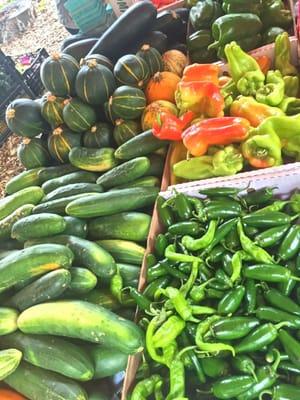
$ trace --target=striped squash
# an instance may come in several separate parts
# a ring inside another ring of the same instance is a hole
[[[44,119],[50,124],[52,128],[55,128],[59,126],[64,123],[63,116],[63,109],[65,105],[64,102],[64,98],[60,97],[57,97],[49,92],[44,96],[43,97],[41,101],[41,112]]]
[[[118,117],[112,110],[112,105],[110,99],[109,101],[105,103],[103,107],[105,116],[105,119],[112,124],[115,125],[116,121],[118,118]]]
[[[162,57],[158,50],[148,44],[144,44],[139,51],[138,51],[136,55],[144,60],[149,68],[150,76],[153,76],[156,72],[160,72],[163,71],[163,62]]]
[[[94,109],[90,105],[86,104],[77,98],[73,98],[70,100],[65,100],[65,106],[63,112],[63,116],[65,124],[74,132],[82,132],[86,131],[92,127],[95,123],[97,119],[96,113]]]
[[[125,55],[119,59],[114,68],[114,74],[118,82],[122,85],[127,85],[134,86],[140,88],[145,87],[147,83],[150,78],[150,74],[148,66],[146,62],[141,58],[135,55]]]
[[[101,122],[97,122],[91,129],[84,133],[83,140],[83,146],[89,148],[113,147],[114,143],[113,136],[113,128],[110,123]]]
[[[143,91],[137,88],[128,86],[119,86],[114,93],[110,99],[111,109],[113,114],[114,114],[119,118],[127,120],[137,119],[141,116],[146,105],[146,99]]]
[[[116,125],[113,133],[114,139],[118,146],[119,146],[126,142],[138,134],[142,132],[142,130],[141,125],[139,121],[131,120],[127,120],[127,121],[120,119],[116,120]]]
[[[42,82],[45,88],[52,93],[57,96],[67,96],[73,94],[75,85],[76,76],[79,70],[79,65],[77,61],[72,56],[65,54],[61,54],[56,52],[46,59],[42,64],[40,74]]]
[[[90,60],[85,63],[80,69],[79,73],[77,74],[75,86],[77,95],[85,102],[89,104],[95,105],[104,104],[109,98],[115,89],[116,85],[114,77],[112,72],[105,66],[99,64],[94,60]]]
[[[105,66],[113,72],[114,65],[113,64],[110,59],[105,56],[98,54],[90,54],[92,55],[88,55],[83,59],[81,61],[81,65],[82,65],[91,60],[95,60],[98,64]]]
[[[54,158],[58,161],[63,164],[69,161],[69,153],[73,147],[81,146],[81,135],[73,132],[67,128],[62,126],[55,129],[48,139],[48,148],[53,158]]]
[[[18,146],[17,153],[18,158],[22,164],[26,169],[31,169],[41,167],[45,167],[50,165],[52,160],[48,150],[46,142],[39,138],[24,138],[23,142]]]

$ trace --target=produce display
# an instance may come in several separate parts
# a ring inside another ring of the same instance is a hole
[[[298,399],[300,395],[299,376],[299,360],[300,344],[297,332],[300,326],[299,313],[299,264],[300,232],[298,223],[299,211],[299,194],[295,193],[288,199],[277,198],[274,194],[274,188],[268,187],[259,190],[222,187],[201,190],[198,198],[175,192],[167,201],[160,196],[157,201],[157,210],[163,231],[155,237],[153,252],[147,255],[147,284],[136,300],[141,312],[139,323],[145,332],[146,347],[130,399],[137,400],[144,398],[167,399],[229,399],[246,400],[262,398],[283,399]]]

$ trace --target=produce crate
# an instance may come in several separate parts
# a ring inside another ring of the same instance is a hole
[[[43,85],[40,78],[40,72],[41,66],[43,62],[49,55],[46,49],[42,48],[37,51],[37,52],[36,56],[33,61],[31,65],[23,74],[23,78],[26,85],[30,88],[34,95],[34,97],[38,97],[43,93],[44,89]]]
[[[275,194],[279,194],[283,198],[288,197],[289,193],[300,187],[300,163],[296,163],[283,166],[282,168],[271,168],[267,170],[255,172],[257,174],[247,173],[243,174],[239,178],[235,177],[218,178],[202,181],[193,186],[185,185],[176,186],[176,190],[196,197],[200,197],[199,192],[201,189],[219,187],[241,187],[259,189],[266,187],[275,187]],[[122,396],[122,400],[126,400],[130,389],[134,385],[135,377],[141,358],[141,354],[129,357],[123,389]],[[162,232],[162,227],[159,221],[156,207],[155,207],[147,244],[147,254],[153,251],[155,239],[158,234]],[[139,289],[143,289],[146,283],[146,264],[144,259],[141,271],[139,285]],[[166,199],[172,194],[171,190],[159,193]]]

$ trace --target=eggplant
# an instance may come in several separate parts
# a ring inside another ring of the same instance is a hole
[[[74,34],[76,35],[71,35],[64,39],[61,45],[61,51],[63,52],[64,49],[70,45],[79,41],[85,40],[88,39],[92,39],[99,40],[100,35],[98,36],[94,35],[96,34],[91,35],[85,34]]]
[[[98,41],[99,39],[91,38],[93,39],[87,39],[81,40],[71,44],[64,49],[62,53],[68,54],[74,57],[78,62],[88,54],[89,52]]]

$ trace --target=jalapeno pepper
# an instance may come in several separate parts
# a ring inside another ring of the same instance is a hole
[[[300,329],[300,318],[297,316],[292,314],[275,308],[264,306],[260,307],[256,310],[256,317],[261,320],[266,320],[271,322],[276,323],[283,321],[286,321],[287,326],[292,329]]]
[[[260,280],[268,282],[272,282],[276,283],[285,282],[291,279],[298,281],[300,281],[300,278],[293,276],[290,270],[282,266],[273,264],[260,264],[256,265],[253,265],[243,268],[243,277],[256,280]]]
[[[223,268],[227,275],[232,275],[233,270],[232,265],[232,255],[228,252],[224,254],[223,259]]]
[[[162,378],[158,375],[152,375],[152,376],[143,380],[136,384],[136,385],[131,395],[130,399],[133,400],[145,400],[155,392],[161,389],[163,382]]]
[[[254,378],[249,375],[239,375],[235,376],[232,376],[221,379],[212,384],[212,392],[214,396],[218,399],[223,399],[225,400],[235,398],[235,397],[249,389],[255,382]]]
[[[299,400],[300,396],[300,387],[288,384],[281,383],[281,384],[275,386],[272,392],[272,400]]]
[[[300,343],[292,336],[286,331],[282,329],[282,330],[279,331],[279,339],[283,347],[285,352],[289,355],[289,359],[293,364],[299,368],[300,368]]]
[[[287,204],[291,203],[291,201],[276,200],[271,204],[264,207],[256,211],[255,214],[267,212],[281,211]]]
[[[245,294],[246,310],[248,314],[250,314],[254,312],[256,307],[257,299],[257,289],[255,281],[251,279],[247,279],[245,283]]]
[[[276,307],[284,311],[300,316],[300,306],[296,303],[290,298],[284,295],[279,291],[273,288],[266,288],[264,291],[264,296],[267,301],[271,306]]]
[[[176,265],[168,264],[166,264],[165,267],[165,269],[167,273],[175,278],[182,280],[185,280],[187,277],[184,273],[179,270],[178,269]]]
[[[213,240],[217,226],[217,221],[214,220],[210,221],[209,226],[206,232],[202,237],[198,239],[194,239],[193,237],[189,236],[183,236],[182,241],[183,246],[187,249],[193,251],[197,251],[206,247],[210,245],[210,244]]]
[[[222,318],[215,322],[210,326],[210,332],[212,336],[220,340],[230,340],[239,339],[249,334],[252,329],[256,328],[259,324],[259,319],[252,317],[248,317],[238,316],[236,317],[230,317]]]
[[[226,250],[225,249],[222,245],[217,245],[217,246],[213,248],[209,255],[205,260],[205,261],[207,264],[212,263],[214,264],[220,262],[224,258],[225,254],[224,254]]]
[[[147,268],[150,268],[157,264],[157,260],[154,254],[150,253],[148,255],[147,253],[146,260],[146,264]]]
[[[187,235],[195,236],[199,234],[201,229],[199,223],[195,221],[182,221],[169,226],[168,231],[171,234],[175,236],[176,235],[180,236]]]
[[[210,197],[219,196],[235,196],[239,193],[245,189],[240,188],[230,187],[215,187],[213,188],[201,189],[199,192],[199,193]]]
[[[143,295],[147,297],[148,299],[153,300],[156,291],[161,288],[165,288],[169,283],[170,282],[170,278],[168,276],[165,276],[158,278],[150,283],[148,284],[143,293]]]
[[[221,300],[218,305],[218,313],[224,315],[229,315],[234,313],[239,307],[242,301],[245,294],[245,287],[243,286],[237,286],[231,290],[227,293],[224,296]]]
[[[156,202],[157,208],[158,216],[161,223],[166,227],[167,227],[171,226],[174,222],[174,217],[171,209],[168,205],[164,204],[166,203],[166,201],[163,197],[159,196],[158,197]]]
[[[160,261],[155,265],[147,269],[147,282],[151,282],[155,280],[160,277],[167,275],[168,271],[167,273],[166,265],[171,263],[166,259],[165,259],[161,261]]]
[[[224,295],[223,291],[218,290],[213,288],[209,288],[205,290],[206,297],[209,299],[221,299]]]
[[[237,217],[241,215],[242,211],[241,205],[236,201],[228,201],[226,202],[217,200],[213,200],[205,206],[204,210],[204,214],[205,214],[207,219],[209,220],[220,219],[231,219],[235,217]]]
[[[156,348],[160,347],[164,348],[165,347],[176,339],[181,333],[185,327],[185,321],[179,317],[174,315],[168,318],[157,330],[154,334],[152,340],[152,345]]]
[[[233,218],[224,222],[224,223],[219,226],[217,230],[213,240],[209,246],[204,250],[203,254],[209,254],[214,247],[216,246],[224,239],[237,223],[237,219]]]
[[[242,198],[246,203],[249,206],[265,204],[272,200],[274,196],[274,188],[261,188],[263,189],[255,190],[249,190],[249,192],[244,196]]]
[[[233,368],[238,372],[248,374],[253,376],[256,381],[257,379],[255,372],[255,363],[249,356],[241,354],[237,355],[233,358],[232,359],[231,363]]]
[[[187,352],[187,356],[188,356],[195,372],[198,379],[200,383],[204,383],[206,382],[206,378],[205,376],[203,367],[201,362],[196,355],[194,351],[192,349]],[[191,346],[187,333],[184,330],[181,335],[182,340],[185,347]]]
[[[132,287],[128,287],[130,288],[125,288],[129,290],[129,294],[139,308],[139,309],[144,310],[150,310],[151,303],[149,299],[144,295],[142,293],[138,292],[138,290]]]
[[[220,268],[216,270],[215,275],[215,279],[221,283],[223,283],[227,288],[231,288],[233,285],[232,281],[231,280],[228,276],[223,269]]]
[[[280,226],[274,227],[262,232],[255,236],[255,243],[259,246],[264,248],[267,247],[271,247],[277,244],[283,238],[290,227],[290,225],[282,225]]]
[[[169,244],[167,239],[165,235],[160,233],[156,236],[154,245],[155,253],[159,258],[162,258],[164,255],[165,250]]]
[[[230,369],[229,363],[223,358],[215,357],[206,357],[201,359],[202,364],[204,372],[207,377],[214,378],[218,378],[222,376],[226,376],[228,373]]]
[[[209,288],[212,288],[218,290],[223,291],[223,292],[228,290],[228,285],[215,279],[213,279],[209,284]],[[224,297],[224,292],[223,295]]]
[[[178,216],[180,220],[187,220],[192,217],[192,213],[193,209],[191,204],[189,201],[188,197],[182,193],[176,193],[175,197],[173,198],[174,202],[174,210]]]
[[[225,239],[225,245],[227,249],[233,252],[240,248],[240,242],[238,233],[236,228],[233,228],[228,234]]]
[[[259,229],[251,226],[245,225],[244,227],[244,231],[247,236],[251,238],[254,238],[260,231]]]
[[[243,223],[248,225],[260,228],[264,228],[277,227],[280,225],[283,225],[290,224],[292,220],[292,217],[287,214],[284,213],[279,211],[264,211],[266,212],[255,213],[249,214],[243,217],[242,220]]]
[[[281,244],[278,251],[278,258],[282,260],[288,260],[295,256],[299,250],[300,248],[300,226],[298,225],[294,225],[292,226],[291,226],[287,234]]]
[[[287,361],[282,361],[279,366],[279,370],[281,370],[285,372],[290,372],[295,374],[300,375],[300,368],[295,366],[295,365]]]

